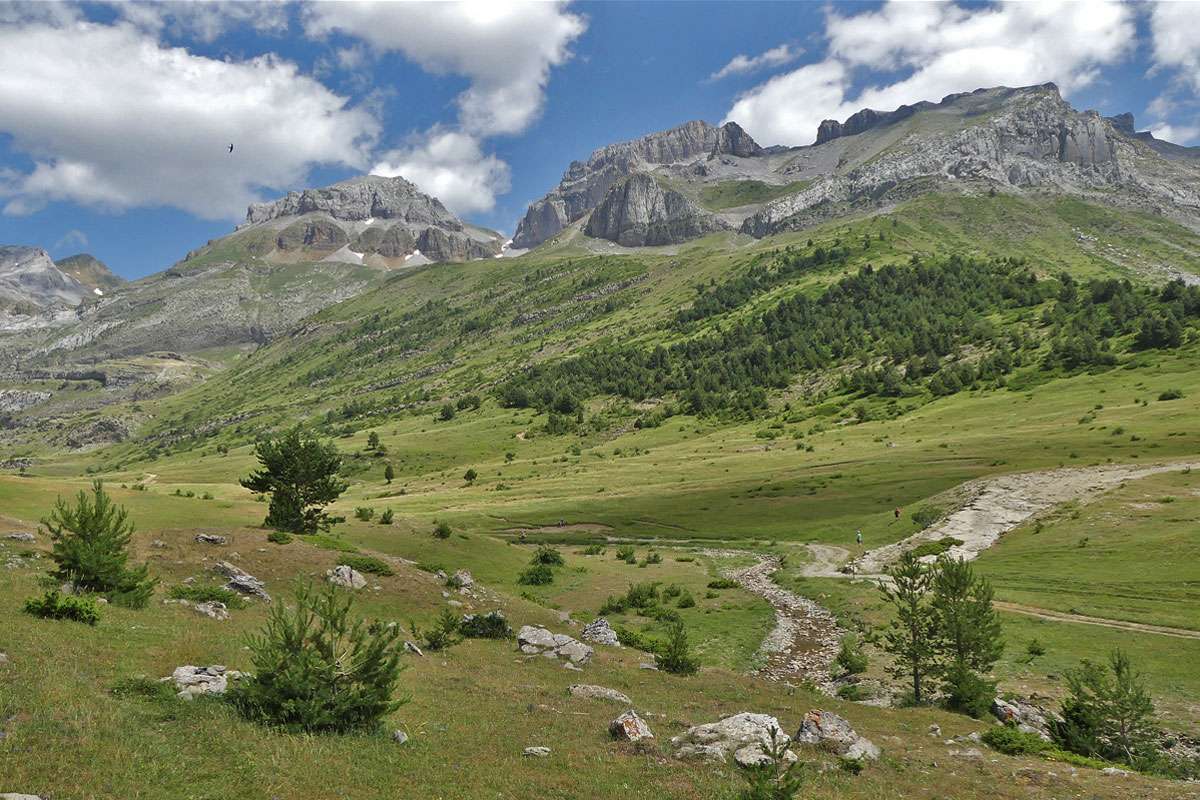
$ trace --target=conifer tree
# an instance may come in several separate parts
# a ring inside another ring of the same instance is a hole
[[[995,685],[984,678],[1003,652],[1003,641],[999,617],[992,604],[993,590],[988,581],[975,575],[969,561],[942,557],[933,571],[931,610],[937,634],[936,646],[942,666],[943,687],[950,707],[978,717],[985,713],[994,698]]]
[[[333,444],[305,435],[296,427],[277,437],[260,440],[256,446],[256,454],[263,468],[240,481],[242,486],[253,491],[271,494],[265,525],[277,530],[306,534],[328,529],[330,525],[341,520],[325,514],[322,508],[335,500],[349,485],[338,476],[342,460]]]
[[[938,673],[937,648],[937,631],[929,597],[933,579],[932,571],[909,550],[887,571],[892,583],[880,583],[880,589],[884,597],[894,608],[895,616],[883,635],[883,648],[894,657],[894,664],[889,668],[893,675],[911,680],[914,703],[921,703],[927,694],[927,680]]]

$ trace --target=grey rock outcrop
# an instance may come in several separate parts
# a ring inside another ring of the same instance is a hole
[[[702,121],[693,121],[672,129],[604,147],[593,152],[586,162],[572,162],[556,189],[531,205],[517,227],[512,244],[519,248],[534,247],[553,236],[600,204],[608,194],[611,187],[623,179],[652,165],[675,164],[713,156],[754,157],[763,151],[742,128],[733,122],[717,127]]]
[[[634,710],[630,709],[619,716],[609,724],[609,733],[615,739],[632,742],[655,738],[649,726]]]
[[[194,536],[194,541],[198,543],[216,545],[225,545],[227,542],[227,537],[215,534],[209,534],[201,533]]]
[[[613,646],[619,645],[619,638],[605,617],[600,617],[585,625],[581,632],[581,637],[585,640],[598,644]]]
[[[164,682],[173,682],[177,690],[177,695],[180,699],[191,700],[203,695],[222,695],[227,690],[229,681],[241,679],[244,675],[240,672],[229,670],[223,665],[214,665],[203,667],[184,665],[175,669],[171,676],[161,679]]]
[[[565,634],[555,634],[540,626],[524,626],[518,631],[517,638],[518,649],[527,655],[541,655],[551,658],[560,658],[575,666],[587,663],[594,653],[593,648]]]
[[[744,712],[714,722],[691,727],[687,731],[671,740],[677,758],[725,762],[731,755],[741,766],[750,766],[770,761],[771,749],[786,747],[792,740],[782,729],[777,718],[769,715]]]
[[[1020,699],[1009,701],[997,696],[990,707],[991,712],[1000,722],[1016,726],[1020,731],[1037,735],[1046,741],[1051,741],[1050,724],[1042,710],[1028,702]]]
[[[211,568],[228,579],[226,587],[242,594],[258,597],[267,602],[271,602],[271,598],[266,589],[264,583],[260,580],[227,561],[218,561]]]
[[[0,313],[6,312],[30,315],[53,306],[74,307],[91,294],[90,290],[75,279],[61,271],[46,252],[40,248],[20,246],[0,246]]]
[[[633,705],[631,699],[623,693],[613,689],[596,685],[574,684],[568,687],[569,694],[574,697],[605,700],[627,706]]]
[[[695,203],[677,191],[666,189],[650,174],[636,173],[622,182],[612,187],[602,202],[592,212],[584,231],[587,235],[612,241],[627,247],[636,247],[675,244],[729,227],[727,223],[703,210]]]
[[[462,222],[444,207],[439,200],[423,193],[413,184],[401,177],[386,177],[367,175],[353,178],[325,187],[290,192],[277,201],[251,204],[247,211],[246,221],[249,225],[283,217],[293,217],[315,212],[323,212],[336,219],[351,221],[374,219],[394,219],[424,226],[434,225],[452,230],[462,230]]]
[[[328,582],[334,585],[352,589],[360,589],[366,586],[367,582],[364,576],[360,573],[347,565],[339,565],[327,571],[326,578]]]
[[[524,748],[523,753],[524,757],[536,757],[540,758],[547,757],[551,754],[551,748],[544,746],[532,746]]]
[[[30,532],[22,532],[13,532],[6,534],[5,538],[15,541],[31,543],[36,541],[36,535]]]
[[[859,735],[845,719],[829,711],[813,710],[806,714],[794,739],[797,744],[805,744],[819,747],[847,759],[856,759],[877,760],[880,755],[880,749],[869,740]]]

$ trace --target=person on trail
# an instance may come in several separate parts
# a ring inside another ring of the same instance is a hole
[[[900,507],[896,507],[894,511],[894,516],[895,520],[899,520],[901,516],[901,509]]]
[[[862,531],[860,529],[856,531],[856,542],[861,545],[863,541]]]

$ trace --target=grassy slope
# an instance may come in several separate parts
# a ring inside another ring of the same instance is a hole
[[[1028,390],[964,393],[933,402],[892,421],[844,425],[808,410],[762,439],[769,421],[732,424],[678,417],[647,431],[616,425],[582,437],[545,435],[534,412],[500,409],[492,401],[447,423],[432,419],[441,398],[485,389],[515,361],[541,359],[608,336],[652,340],[655,325],[694,294],[690,286],[736,269],[771,241],[732,254],[700,248],[674,256],[532,259],[436,267],[403,273],[379,290],[320,313],[307,334],[281,341],[194,390],[146,405],[160,420],[198,425],[215,416],[261,411],[263,418],[229,425],[198,447],[146,460],[142,444],[42,460],[31,478],[0,477],[0,513],[24,527],[46,512],[57,495],[84,486],[83,466],[98,466],[140,523],[139,547],[168,585],[202,572],[213,552],[190,543],[196,529],[230,531],[243,565],[284,595],[293,576],[319,576],[337,557],[305,544],[269,547],[255,526],[265,510],[235,484],[252,466],[249,425],[302,419],[362,397],[383,402],[419,383],[433,393],[431,401],[371,418],[338,445],[354,459],[354,482],[335,509],[349,517],[359,504],[396,510],[393,527],[353,521],[339,527],[345,542],[451,569],[465,567],[500,593],[515,621],[557,623],[553,606],[582,619],[633,581],[658,580],[689,586],[699,606],[682,612],[708,669],[687,682],[636,669],[636,652],[602,653],[583,679],[628,691],[659,733],[658,744],[643,754],[605,742],[603,726],[619,709],[565,703],[562,687],[579,678],[541,660],[517,667],[507,645],[475,642],[413,663],[404,680],[414,699],[388,723],[417,733],[412,749],[400,751],[383,738],[315,739],[267,733],[203,705],[178,709],[106,694],[122,674],[162,675],[186,661],[248,667],[237,636],[262,620],[257,606],[222,626],[167,605],[136,613],[111,608],[95,632],[0,612],[0,642],[14,658],[0,690],[0,717],[18,716],[0,747],[0,775],[57,797],[359,797],[444,786],[439,796],[723,797],[735,783],[726,770],[672,764],[664,742],[684,725],[747,709],[777,713],[790,730],[810,706],[837,707],[888,751],[889,760],[854,782],[834,772],[817,779],[816,797],[970,797],[1145,796],[1147,782],[1106,780],[1035,762],[1037,777],[1012,780],[1015,758],[956,763],[930,783],[931,762],[946,763],[946,747],[923,732],[936,719],[948,735],[980,726],[933,711],[884,711],[832,702],[739,677],[771,619],[765,604],[734,589],[703,599],[712,564],[676,562],[676,551],[664,548],[665,563],[641,569],[571,549],[554,585],[528,592],[514,582],[531,550],[513,543],[517,529],[531,530],[531,538],[589,540],[611,536],[641,539],[638,550],[696,539],[777,549],[800,561],[799,542],[851,543],[858,527],[872,546],[913,533],[912,523],[890,523],[893,506],[912,507],[974,476],[1068,464],[1165,460],[1196,455],[1198,431],[1190,429],[1200,391],[1200,352],[1154,355],[1133,368],[1055,380]],[[1040,534],[1018,530],[980,561],[1004,600],[1176,625],[1195,610],[1196,562],[1181,558],[1154,577],[1161,550],[1185,548],[1195,510],[1188,476],[1166,474],[1050,522]],[[864,260],[902,259],[909,252],[1028,253],[1046,272],[1121,273],[1125,267],[1076,242],[1075,226],[1122,248],[1184,263],[1195,239],[1159,221],[1114,221],[1069,203],[1039,204],[1007,199],[928,198],[882,218],[828,226],[813,238],[886,233]],[[1004,615],[1008,649],[997,673],[1010,690],[1059,692],[1062,670],[1119,644],[1134,653],[1175,724],[1195,723],[1197,642]],[[363,595],[370,616],[428,620],[443,601],[425,573],[405,570]],[[872,588],[857,583],[800,579],[788,569],[780,577],[848,616],[879,622],[883,611]],[[414,350],[353,350],[346,332],[376,314],[392,319],[416,311],[407,324],[431,329]],[[0,585],[0,607],[13,609],[36,588],[31,570],[15,570]],[[370,428],[379,433],[398,474],[392,486],[382,482],[383,459],[362,453]],[[1111,597],[1079,592],[1078,555],[1086,555],[1087,579],[1116,587]],[[643,273],[646,279],[596,301],[570,299]],[[331,363],[343,368],[336,380],[310,386],[296,378]],[[545,742],[556,749],[552,760],[521,761],[519,748]],[[1024,643],[1034,635],[1048,645],[1048,655],[1025,664]],[[813,290],[837,275],[814,274],[777,292]],[[435,518],[450,521],[458,533],[444,542],[427,535]],[[482,330],[464,333],[452,323],[492,310]],[[421,317],[421,307],[441,298],[457,310]],[[171,496],[176,488],[214,494],[212,501]],[[407,376],[408,382],[371,393],[364,386]],[[1183,388],[1184,400],[1153,401],[1166,388]],[[80,656],[69,663],[56,656],[69,640]],[[1184,796],[1177,787],[1157,783],[1156,797]],[[533,323],[513,324],[517,315],[552,310]],[[184,739],[211,744],[181,756]],[[166,552],[146,547],[153,537],[169,542]],[[1156,502],[1129,520],[1132,503]],[[461,477],[469,466],[481,476],[470,486]],[[815,449],[795,449],[794,432]],[[115,487],[146,481],[145,492]],[[1096,419],[1079,422],[1098,403]]]

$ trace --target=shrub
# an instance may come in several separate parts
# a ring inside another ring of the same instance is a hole
[[[436,538],[443,539],[448,539],[452,533],[452,527],[447,523],[443,521],[435,523],[433,534]]]
[[[939,520],[944,514],[944,510],[938,507],[926,505],[919,508],[911,514],[912,521],[917,524],[919,528],[923,530],[929,527]]]
[[[99,613],[94,599],[86,596],[63,595],[57,589],[47,590],[43,597],[26,599],[24,606],[24,612],[43,618],[75,621],[94,626],[99,620]]]
[[[373,508],[367,507],[356,507],[355,514],[356,519],[363,521],[370,521],[374,516],[375,512]]]
[[[634,546],[629,545],[618,546],[616,550],[616,559],[629,562],[636,559]]]
[[[1170,389],[1159,394],[1158,399],[1160,401],[1167,401],[1181,399],[1184,397],[1184,393],[1178,389]]]
[[[1066,678],[1070,693],[1062,705],[1062,722],[1052,724],[1052,735],[1063,748],[1082,755],[1121,761],[1135,765],[1153,756],[1156,734],[1155,711],[1142,677],[1136,672],[1131,661],[1123,651],[1117,650],[1111,654],[1107,664],[1098,664],[1085,660],[1078,669],[1067,673]]]
[[[696,602],[690,591],[684,590],[685,591],[681,594],[677,603],[678,608],[690,608],[695,607]]]
[[[389,525],[393,524],[394,518],[394,513],[392,509],[388,508],[380,515],[379,522],[382,525]]]
[[[284,531],[270,531],[267,536],[268,541],[281,545],[290,543],[293,539],[293,535]]]
[[[478,477],[477,471],[473,468],[469,468],[463,475],[463,479],[468,483],[473,483]]]
[[[992,703],[996,695],[996,683],[987,680],[967,667],[959,667],[948,670],[944,680],[943,690],[945,694],[943,704],[947,709],[964,713],[976,719],[981,719],[988,715]]]
[[[455,417],[456,411],[453,405],[446,403],[441,408],[439,414],[439,419],[442,421],[447,421],[451,420]]]
[[[255,447],[261,469],[240,481],[242,486],[253,491],[270,495],[270,504],[264,524],[268,527],[295,533],[315,533],[343,520],[324,514],[323,508],[337,499],[349,485],[338,476],[342,461],[334,444],[303,435],[297,426],[279,437],[260,440]]]
[[[663,560],[661,555],[657,552],[651,551],[646,555],[641,563],[641,566],[645,566],[655,564],[661,564]]]
[[[699,670],[699,662],[691,654],[685,626],[680,620],[669,623],[666,642],[661,646],[657,661],[659,668],[667,672],[679,675],[693,675]]]
[[[395,710],[403,701],[392,699],[401,669],[400,659],[403,649],[398,626],[368,630],[360,619],[351,620],[353,597],[331,585],[318,593],[309,586],[298,587],[294,609],[281,602],[272,605],[264,630],[247,641],[253,654],[254,675],[232,685],[225,696],[246,718],[292,730],[316,732],[375,728],[381,718]]]
[[[848,684],[840,686],[837,691],[837,695],[839,698],[854,702],[870,699],[871,695],[861,684]]]
[[[564,558],[558,550],[548,545],[539,545],[532,558],[530,563],[536,565],[561,566],[565,564]]]
[[[663,599],[672,599],[681,595],[684,588],[677,584],[673,583],[670,584],[662,590],[661,595]]]
[[[466,615],[462,618],[459,628],[462,635],[469,638],[506,639],[513,635],[513,631],[503,613],[497,609],[483,614]]]
[[[1039,754],[1054,747],[1053,743],[1047,742],[1038,735],[1030,732],[1023,732],[1012,726],[1004,725],[990,728],[982,734],[982,741],[989,746],[1002,753],[1010,755],[1032,755]]]
[[[1046,654],[1046,648],[1037,638],[1033,638],[1028,643],[1026,647],[1027,654],[1032,658],[1038,657]]]
[[[788,748],[779,735],[779,730],[771,729],[772,741],[767,753],[769,760],[761,764],[737,771],[747,784],[736,800],[794,800],[802,787],[804,779],[804,767],[799,761],[787,762]],[[856,764],[860,761],[853,759]]]
[[[720,578],[709,582],[707,588],[716,590],[736,588],[740,585],[734,580],[726,578]]]
[[[855,675],[864,673],[868,666],[868,658],[861,648],[856,637],[851,634],[848,634],[842,638],[840,648],[835,660],[846,674]]]
[[[552,583],[554,579],[554,575],[552,570],[548,565],[542,564],[536,564],[522,571],[518,577],[517,583],[521,585],[548,585]]]
[[[246,601],[234,591],[222,586],[208,585],[182,584],[171,587],[168,593],[169,598],[180,599],[198,603],[207,602],[220,602],[232,609],[246,608]]]
[[[963,544],[963,540],[948,536],[932,541],[924,542],[911,550],[915,558],[922,558],[928,556],[938,556],[948,551],[953,547],[958,546]]]
[[[360,572],[383,576],[390,576],[395,574],[391,566],[386,562],[376,557],[360,555],[347,555],[339,557],[337,564],[345,565]]]
[[[144,608],[159,581],[148,577],[148,567],[144,565],[134,568],[128,566],[128,547],[134,528],[124,507],[113,505],[101,482],[97,481],[92,484],[92,496],[80,490],[73,505],[68,505],[60,496],[48,518],[43,520],[50,532],[53,543],[52,557],[57,565],[54,576],[57,580],[72,582],[82,590],[102,594],[113,603],[134,608]]]
[[[586,556],[603,555],[605,551],[604,546],[597,544],[590,545],[583,549],[582,554]]]
[[[431,651],[444,650],[458,643],[461,639],[460,633],[461,619],[448,608],[444,608],[431,628],[427,630],[421,629],[414,623],[409,624],[414,637],[423,643],[424,648]]]

